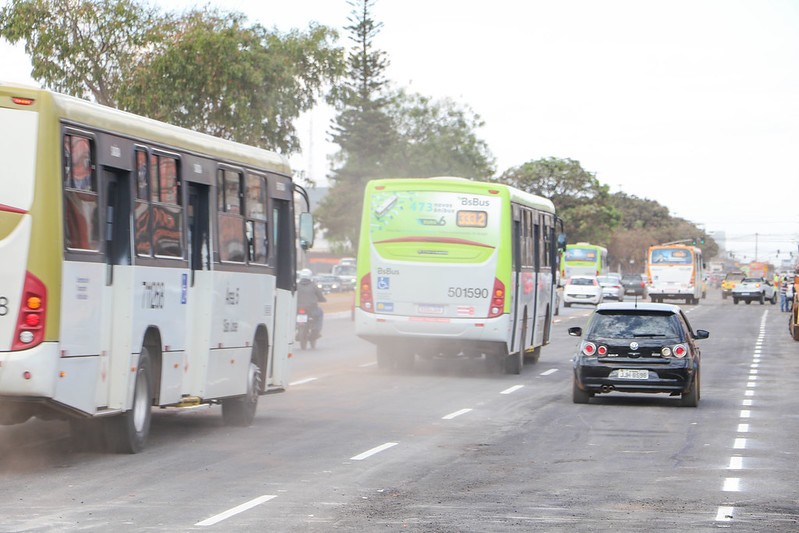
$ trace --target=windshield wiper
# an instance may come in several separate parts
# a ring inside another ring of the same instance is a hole
[[[647,337],[666,337],[666,335],[664,334],[657,334],[651,333],[649,334],[634,334],[633,336],[634,338]]]

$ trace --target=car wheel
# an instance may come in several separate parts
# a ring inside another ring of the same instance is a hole
[[[764,305],[765,303],[765,297],[764,293],[761,293],[760,298],[759,296],[759,301],[760,305]]]
[[[682,393],[680,401],[682,406],[687,407],[697,407],[699,402],[699,395],[700,379],[699,368],[697,368],[696,376],[692,385],[691,389],[687,392]]]
[[[585,404],[589,403],[590,393],[579,388],[576,377],[573,377],[573,403],[578,404]]]
[[[738,300],[737,298],[733,298],[733,303],[737,305],[738,304]]]
[[[746,302],[747,305],[749,305],[753,302],[752,301],[751,299],[747,299]]]

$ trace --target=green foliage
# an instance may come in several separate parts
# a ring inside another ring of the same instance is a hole
[[[703,251],[703,255],[706,261],[718,254],[718,246],[705,232],[689,221],[670,215],[668,208],[653,200],[639,198],[616,192],[611,198],[614,206],[622,215],[622,224],[614,230],[608,248],[613,270],[619,268],[623,271],[639,273],[643,271],[649,246],[671,242],[682,241],[683,244],[692,245],[694,240]]]
[[[610,240],[611,234],[621,221],[621,215],[611,202],[608,186],[600,184],[594,174],[583,169],[578,161],[551,157],[532,161],[508,170],[499,177],[498,181],[550,199],[554,203],[558,214],[563,220],[568,243],[587,242],[600,245],[607,245]]]
[[[133,0],[12,0],[0,13],[0,35],[12,43],[25,41],[25,50],[31,58],[33,68],[31,76],[47,88],[82,98],[92,98],[101,104],[115,106],[117,92],[129,79],[130,71],[138,62],[141,49],[160,41],[163,35],[165,19],[152,9],[144,7]]]
[[[286,153],[298,151],[300,146],[293,123],[300,113],[315,105],[315,96],[322,84],[335,78],[341,69],[340,50],[330,47],[336,33],[320,26],[311,26],[306,34],[295,31],[282,35],[258,25],[248,26],[242,13],[229,13],[207,9],[203,11],[192,11],[175,21],[172,31],[161,45],[150,51],[133,71],[129,84],[120,90],[119,101],[121,107],[130,111],[215,136]]]
[[[393,119],[397,137],[386,156],[386,165],[394,177],[427,177],[447,175],[483,179],[489,179],[495,172],[494,161],[487,144],[476,136],[475,131],[485,124],[468,106],[458,104],[450,99],[435,101],[428,97],[399,91],[388,105],[389,114]]]

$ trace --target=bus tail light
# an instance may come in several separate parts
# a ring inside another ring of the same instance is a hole
[[[35,346],[43,341],[46,315],[46,287],[38,278],[29,272],[26,272],[25,282],[22,294],[17,324],[11,350],[24,350]]]
[[[505,293],[505,288],[503,283],[499,279],[495,278],[495,280],[491,298],[490,306],[488,316],[490,318],[500,316],[504,313]]]
[[[360,308],[368,312],[374,312],[373,296],[371,282],[371,275],[368,271],[361,279],[359,287],[360,287]]]

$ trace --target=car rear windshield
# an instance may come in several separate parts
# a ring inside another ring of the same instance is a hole
[[[597,312],[594,316],[590,326],[589,336],[616,339],[649,338],[681,338],[679,322],[677,318],[673,313],[667,312],[634,310],[627,311],[613,310]]]
[[[595,285],[594,279],[590,278],[573,278],[570,282],[571,285],[584,285],[586,286],[591,285]]]

